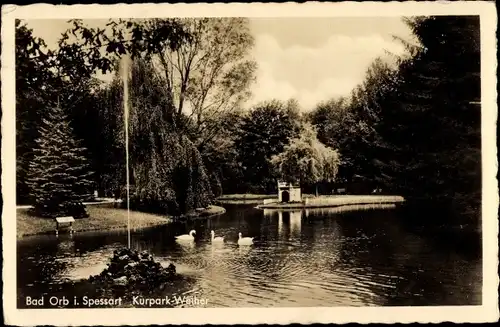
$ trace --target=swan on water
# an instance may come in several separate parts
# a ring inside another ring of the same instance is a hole
[[[196,232],[195,230],[192,230],[188,233],[190,234],[187,234],[176,236],[176,240],[181,241],[194,241],[194,236],[192,235],[197,233]]]
[[[239,235],[238,244],[241,245],[249,245],[253,244],[253,241],[254,237],[242,237],[242,233],[240,231]]]
[[[215,233],[212,229],[211,234],[211,241],[214,242],[222,242],[224,241],[224,237],[215,237]]]

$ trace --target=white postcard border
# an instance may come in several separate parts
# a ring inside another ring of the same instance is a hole
[[[5,323],[11,325],[124,325],[165,324],[236,324],[341,323],[356,322],[360,323],[461,322],[488,322],[498,320],[498,218],[498,201],[496,127],[497,114],[496,91],[496,36],[497,17],[494,3],[470,1],[458,2],[423,2],[361,3],[355,2],[333,3],[235,4],[174,4],[96,5],[62,5],[56,6],[44,4],[25,6],[2,5],[2,67],[1,72],[2,90],[2,193],[4,204],[2,214],[3,236],[3,267]],[[142,17],[231,16],[262,17],[320,17],[403,16],[407,15],[481,15],[481,31],[482,142],[483,200],[483,297],[481,306],[390,307],[281,308],[179,309],[17,309],[16,265],[15,140],[15,73],[14,20],[18,18],[45,19]]]

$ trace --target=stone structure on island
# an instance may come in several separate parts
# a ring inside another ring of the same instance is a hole
[[[301,190],[300,186],[295,184],[286,182],[278,181],[278,202],[284,202],[282,203],[293,202],[301,202]]]

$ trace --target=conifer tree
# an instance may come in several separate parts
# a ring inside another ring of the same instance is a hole
[[[48,109],[39,130],[40,135],[36,140],[36,145],[33,150],[34,156],[32,161],[29,165],[27,182],[30,192],[31,201],[33,205],[33,213],[38,216],[46,217],[69,216],[76,218],[89,217],[82,202],[91,197],[92,185],[91,174],[85,153],[86,149],[79,146],[79,142],[75,139],[67,116],[58,105]]]
[[[394,191],[416,200],[430,199],[446,208],[451,208],[464,218],[477,221],[481,200],[481,140],[480,71],[480,38],[479,18],[472,16],[437,16],[407,19],[408,23],[420,45],[414,48],[408,44],[412,57],[403,59],[399,65],[399,84],[396,91],[386,98],[382,110],[383,115],[377,130],[384,142],[377,150],[383,164],[381,170],[390,188]]]

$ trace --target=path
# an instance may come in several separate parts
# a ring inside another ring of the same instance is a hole
[[[93,205],[110,203],[121,202],[121,200],[116,200],[113,198],[97,198],[95,199],[100,201],[92,202],[85,202],[82,204],[87,205]],[[18,205],[17,204],[16,209],[28,209],[32,207],[31,205]]]

